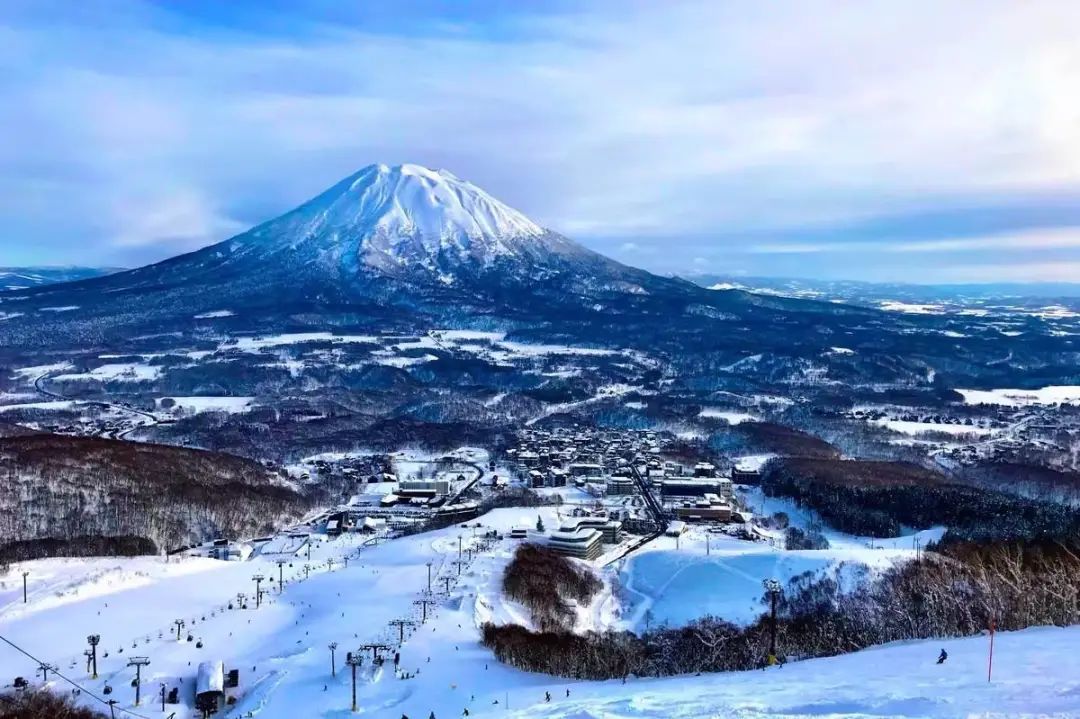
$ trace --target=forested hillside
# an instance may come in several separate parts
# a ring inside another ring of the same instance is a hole
[[[102,439],[41,434],[0,439],[0,552],[7,560],[55,554],[79,554],[78,546],[64,546],[103,537],[117,538],[117,553],[130,553],[131,546],[147,547],[145,542],[133,543],[130,538],[142,538],[162,551],[219,536],[238,537],[254,535],[301,514],[306,504],[305,498],[259,464],[229,455],[167,446]],[[63,542],[32,542],[46,538]]]

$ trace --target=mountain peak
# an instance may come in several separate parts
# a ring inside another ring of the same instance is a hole
[[[428,242],[432,240],[460,241],[464,239],[507,239],[542,236],[546,231],[518,211],[499,201],[483,190],[445,170],[434,170],[416,164],[388,165],[378,164],[367,166],[328,192],[333,205],[329,208],[337,218],[353,222],[359,227],[369,227],[373,233],[392,237],[419,237]]]
[[[322,262],[332,261],[339,266],[354,263],[382,270],[424,268],[444,273],[461,263],[489,266],[498,258],[528,255],[536,242],[551,233],[478,187],[445,170],[435,170],[415,164],[373,164],[363,168],[291,212],[233,240],[234,244],[249,252],[288,250]]]

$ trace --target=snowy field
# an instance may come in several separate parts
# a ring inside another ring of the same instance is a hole
[[[993,430],[989,428],[972,425],[941,423],[910,421],[887,419],[878,419],[872,423],[898,433],[915,436],[928,433],[939,433],[948,434],[960,437],[979,437],[991,434]]]
[[[243,412],[250,408],[254,401],[254,397],[218,396],[174,396],[157,399],[159,409],[162,405],[171,403],[172,408],[190,413],[213,412],[221,412],[234,413]]]
[[[1080,629],[1039,629],[997,636],[996,680],[985,683],[985,638],[896,645],[759,672],[617,682],[574,682],[499,666],[478,642],[478,626],[486,620],[528,622],[528,613],[498,592],[500,576],[517,543],[507,538],[469,560],[475,532],[535,526],[538,512],[549,527],[559,521],[554,508],[496,510],[478,520],[484,527],[452,528],[363,547],[359,536],[312,543],[310,579],[303,580],[306,544],[289,542],[286,553],[236,563],[194,558],[40,560],[14,565],[0,585],[0,633],[98,695],[111,685],[120,718],[134,707],[128,656],[145,655],[152,661],[144,673],[142,716],[191,718],[192,681],[198,662],[217,658],[240,671],[242,696],[226,717],[280,718],[349,716],[350,680],[343,668],[345,652],[376,641],[399,648],[391,619],[419,621],[429,562],[436,592],[427,623],[406,627],[400,667],[413,678],[396,678],[391,662],[373,669],[369,653],[358,673],[358,717],[460,717],[467,707],[471,716],[576,718],[705,717],[854,717],[1079,716],[1080,679],[1066,667],[1080,645]],[[675,548],[662,539],[631,561],[635,586],[686,578],[683,612],[705,611],[714,592],[728,615],[754,610],[738,603],[759,593],[760,575],[783,576],[848,556],[867,562],[868,554],[887,562],[902,544],[872,551],[856,539],[816,558],[813,552],[783,553],[763,545],[714,538],[708,557],[692,536]],[[627,621],[610,581],[618,569],[610,568],[604,592],[589,607],[578,607],[579,629],[602,628]],[[283,593],[268,579],[262,608],[253,608],[253,574],[276,578],[280,556],[290,556]],[[0,670],[7,676],[34,677],[34,662],[6,647],[0,650]],[[99,680],[88,679],[82,652],[87,634],[101,633]],[[164,715],[154,700],[160,684],[181,687],[182,706],[168,706]],[[30,603],[21,603],[21,571],[29,571]],[[227,608],[239,592],[247,593],[247,609]],[[952,655],[945,667],[933,664],[942,645]],[[331,675],[329,643],[337,641],[336,676]],[[465,563],[457,576],[459,540]],[[177,642],[174,620],[186,621]],[[54,689],[67,691],[62,681],[50,679]]]
[[[966,404],[978,405],[983,404],[1016,407],[1032,405],[1050,405],[1062,403],[1072,404],[1080,403],[1080,386],[1050,386],[1035,390],[1010,389],[980,390],[961,389],[957,390],[964,398]]]

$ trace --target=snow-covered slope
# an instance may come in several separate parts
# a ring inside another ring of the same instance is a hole
[[[233,240],[232,251],[245,254],[287,251],[299,252],[301,260],[316,261],[332,257],[338,261],[356,261],[362,265],[387,271],[415,263],[430,269],[455,261],[489,265],[498,257],[523,257],[533,244],[550,233],[474,185],[444,170],[433,170],[414,164],[391,166],[380,164],[368,166],[287,214]]]
[[[106,685],[113,687],[117,715],[194,717],[191,686],[199,662],[217,659],[240,671],[239,701],[227,716],[283,719],[350,716],[351,676],[342,666],[345,652],[375,641],[392,645],[410,679],[396,678],[391,663],[375,670],[368,658],[357,673],[358,717],[463,717],[531,717],[567,719],[876,717],[1080,717],[1080,683],[1073,659],[1080,644],[1080,628],[1038,628],[996,636],[993,682],[987,683],[987,637],[893,644],[839,657],[796,662],[770,670],[659,679],[630,677],[628,681],[586,682],[528,673],[500,664],[478,641],[478,623],[514,609],[497,603],[494,589],[517,543],[508,539],[470,557],[458,575],[456,560],[460,536],[466,550],[476,543],[471,533],[456,526],[366,546],[355,535],[314,543],[310,578],[304,581],[306,556],[298,544],[299,556],[262,554],[245,563],[195,558],[125,558],[33,561],[17,564],[0,582],[0,634],[101,697]],[[480,518],[482,525],[502,531],[531,523],[540,511],[546,523],[555,523],[554,508],[499,509]],[[281,594],[272,582],[260,608],[230,609],[240,591],[252,597],[254,572],[276,577],[278,555],[290,562],[281,569],[288,583]],[[0,647],[0,670],[7,676],[34,677],[35,663],[6,644]],[[152,662],[143,674],[143,707],[133,708],[131,654],[147,655]],[[424,596],[429,562],[438,588],[451,577],[451,591],[436,593],[425,623],[415,602]],[[99,679],[88,678],[83,653],[87,633],[100,633]],[[160,715],[149,700],[162,684],[181,688],[181,702]],[[406,629],[404,645],[397,647],[398,631],[387,622],[405,617],[418,623]],[[22,604],[21,571],[29,571],[29,604]],[[337,641],[336,674],[331,671],[329,643]],[[50,687],[67,693],[71,687],[50,675]],[[942,646],[950,653],[946,665],[934,663]],[[77,701],[101,709],[86,692]],[[174,620],[187,622],[177,642]]]
[[[872,648],[849,655],[799,662],[768,670],[663,679],[635,679],[623,686],[619,681],[574,684],[569,697],[559,694],[557,684],[550,704],[539,698],[510,696],[511,700],[525,698],[528,706],[497,715],[532,719],[807,719],[823,717],[833,719],[938,719],[1051,717],[1063,719],[1080,716],[1080,680],[1071,662],[1080,640],[1080,627],[1038,628],[996,635],[992,681],[987,682],[988,637],[902,643]],[[934,660],[942,647],[950,654],[946,663],[938,666]]]

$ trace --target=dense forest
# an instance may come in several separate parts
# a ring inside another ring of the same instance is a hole
[[[943,525],[948,527],[947,541],[966,540],[1018,540],[1061,539],[1080,536],[1080,509],[952,482],[939,473],[908,463],[875,461],[788,458],[770,461],[763,470],[762,485],[765,495],[789,497],[819,513],[828,524],[843,532],[876,537],[899,536],[905,527],[924,528]]]
[[[211,538],[253,536],[303,513],[309,500],[257,463],[223,454],[167,446],[93,438],[46,435],[0,438],[0,541],[21,559],[49,555],[63,542],[88,538],[129,537],[127,542],[97,540],[97,547],[128,553],[138,537],[143,549],[167,550]]]
[[[543,546],[535,544],[524,544],[519,547],[504,573],[502,588],[506,596],[519,602],[530,610],[533,625],[544,630],[572,629],[574,621],[574,610],[570,602],[574,601],[581,605],[587,605],[593,596],[602,589],[603,584],[589,569]]]
[[[791,581],[778,601],[778,654],[785,660],[836,655],[891,641],[979,634],[993,625],[1003,631],[1039,625],[1064,626],[1080,622],[1080,543],[1002,543],[987,544],[957,543],[917,560],[893,567],[847,594],[835,578],[802,574]],[[564,630],[534,632],[522,626],[485,624],[481,640],[504,662],[522,669],[585,679],[607,679],[632,675],[661,676],[708,671],[744,670],[761,666],[768,652],[772,621],[765,615],[745,628],[710,616],[679,628],[660,627],[640,635],[613,631],[578,634]]]

